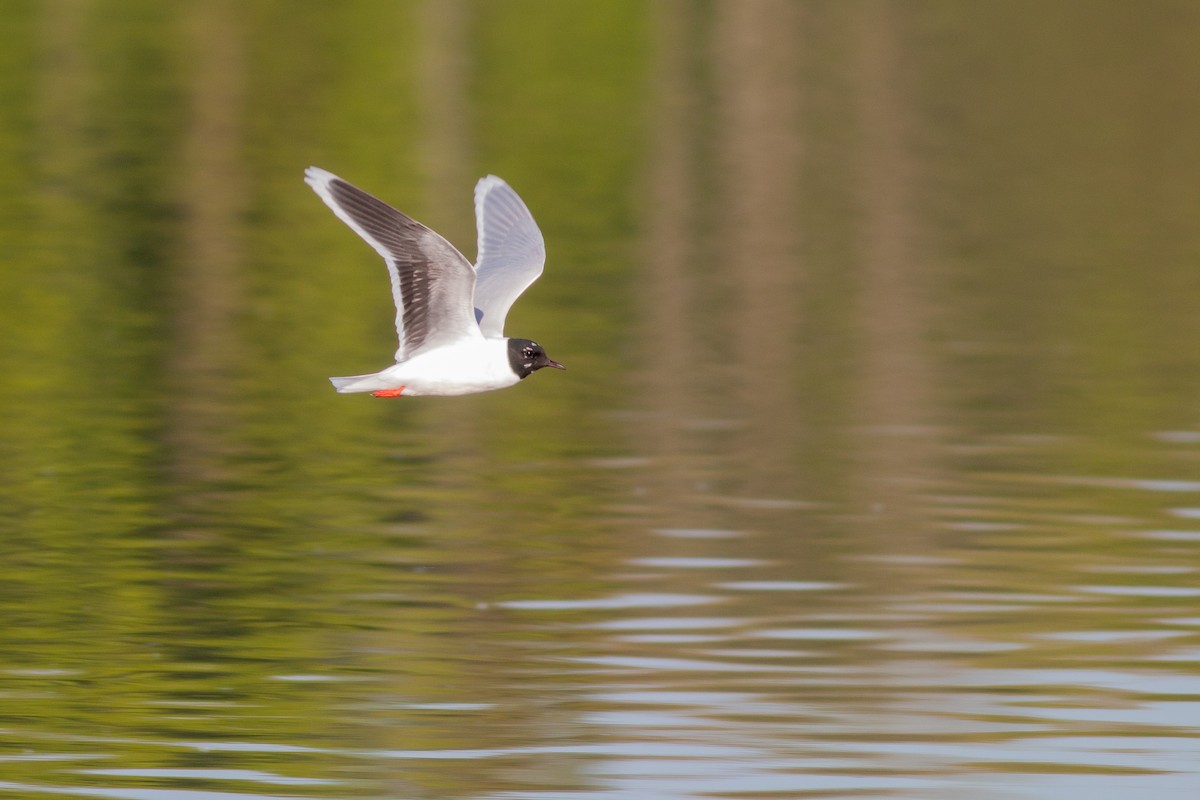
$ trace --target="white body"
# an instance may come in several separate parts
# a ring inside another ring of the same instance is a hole
[[[331,379],[339,393],[370,392],[403,388],[402,396],[470,394],[509,387],[521,381],[509,365],[507,354],[507,338],[480,338],[419,353],[408,359],[376,373]]]

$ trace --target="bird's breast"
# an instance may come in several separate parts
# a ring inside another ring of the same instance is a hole
[[[480,340],[433,349],[420,353],[388,370],[390,377],[406,385],[405,395],[459,395],[493,390],[513,385],[519,381],[509,365],[503,342],[496,343],[491,340]]]

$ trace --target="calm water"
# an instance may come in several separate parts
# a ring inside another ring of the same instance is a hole
[[[49,0],[6,5],[0,34],[0,550],[0,798],[227,800],[282,798],[633,800],[830,797],[980,799],[1200,797],[1200,47],[1200,9],[1189,3],[725,2],[296,3]],[[471,185],[487,171],[506,177],[531,205],[548,239],[549,269],[509,317],[509,332],[537,339],[570,368],[492,395],[392,401],[334,395],[325,377],[380,369],[395,345],[383,266],[301,183],[309,163],[332,169],[432,224],[472,255]]]

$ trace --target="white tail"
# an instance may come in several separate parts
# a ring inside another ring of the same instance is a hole
[[[386,382],[378,380],[379,372],[361,375],[337,377],[333,377],[329,379],[337,391],[341,393],[368,392],[386,388]]]

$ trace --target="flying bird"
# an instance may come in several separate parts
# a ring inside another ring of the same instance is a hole
[[[490,175],[477,182],[474,195],[478,238],[478,259],[474,266],[442,236],[387,204],[326,170],[309,166],[304,180],[337,216],[383,257],[390,275],[399,342],[394,365],[372,374],[329,378],[339,393],[369,392],[376,397],[470,394],[509,387],[544,367],[566,368],[548,357],[541,345],[528,339],[504,337],[504,320],[512,304],[543,272],[545,257],[544,240],[528,208],[512,188],[500,178]]]

